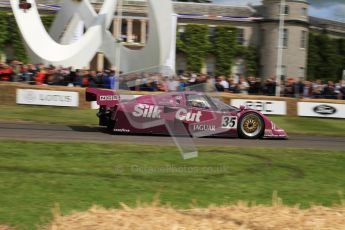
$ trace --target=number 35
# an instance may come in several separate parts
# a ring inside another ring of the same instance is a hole
[[[222,125],[221,123],[222,128],[235,128],[237,125],[237,117],[235,116],[223,116],[222,121]]]

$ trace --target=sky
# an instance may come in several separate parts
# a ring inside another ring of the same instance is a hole
[[[309,11],[309,15],[317,17],[325,18],[333,20],[341,21],[345,22],[345,0],[307,0],[310,4]],[[213,0],[214,3],[236,5],[238,4],[245,5],[249,3],[254,4],[260,4],[262,0]]]

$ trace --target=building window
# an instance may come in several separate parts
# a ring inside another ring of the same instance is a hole
[[[288,5],[285,5],[282,13],[285,15],[289,15],[289,12],[290,10]],[[278,10],[280,16],[281,12],[281,5],[279,5],[279,12]]]
[[[300,80],[304,80],[305,76],[305,68],[304,67],[300,67],[300,71],[299,76]]]
[[[245,39],[245,34],[244,29],[241,28],[237,28],[237,43],[240,45],[244,45]]]
[[[183,41],[185,40],[186,26],[184,25],[179,25],[178,28],[178,34],[179,38]]]
[[[301,41],[300,48],[301,48],[305,49],[307,45],[307,31],[301,31]]]
[[[287,76],[287,67],[284,65],[282,65],[281,68],[281,76],[282,80],[285,80]]]
[[[287,15],[289,14],[289,7],[290,6],[286,5],[284,7],[284,14]]]
[[[283,32],[283,47],[286,48],[288,47],[288,29],[284,29]]]
[[[305,16],[306,18],[307,14],[307,8],[302,8],[302,16]]]
[[[215,31],[215,26],[209,26],[208,29],[208,38],[210,42],[213,42],[214,41]]]

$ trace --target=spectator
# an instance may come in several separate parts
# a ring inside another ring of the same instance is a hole
[[[315,80],[317,81],[312,84],[312,89],[313,87],[312,92],[313,98],[321,98],[323,89],[323,86],[321,80]]]
[[[182,75],[181,74],[179,81],[178,91],[184,91],[187,86],[188,88],[188,78]]]
[[[343,99],[344,101],[345,95],[345,81],[343,80],[338,80],[340,81],[336,84],[335,89],[335,91],[337,95],[338,100],[339,99]]]
[[[340,99],[345,100],[345,83],[343,83],[343,84],[339,91],[340,91]]]
[[[220,75],[222,76],[219,76],[220,83],[219,83],[223,88],[225,92],[229,91],[230,86],[229,82],[225,80],[225,76],[224,75]]]
[[[99,82],[96,71],[90,71],[87,77],[88,77],[89,86],[92,87],[97,87],[99,86]]]
[[[44,65],[41,64],[38,66],[38,70],[35,77],[35,81],[37,85],[40,85],[45,84],[46,78],[46,70]]]
[[[78,69],[76,71],[72,71],[71,76],[72,74],[72,78],[73,84],[75,87],[81,87],[82,85],[83,74],[82,70]]]
[[[225,90],[224,86],[221,84],[222,79],[223,78],[219,76],[217,77],[216,78],[215,87],[218,92],[224,92]]]
[[[248,83],[242,75],[239,80],[239,84],[238,85],[239,89],[239,93],[244,94],[248,94],[249,85]]]
[[[236,84],[234,79],[230,79],[228,91],[231,93],[239,93],[239,91],[238,84]]]
[[[168,89],[168,91],[172,92],[176,92],[177,91],[179,86],[179,82],[176,77],[168,77],[167,85]]]
[[[294,87],[294,97],[297,98],[301,98],[299,97],[303,96],[303,86],[304,86],[302,81],[294,81],[293,85]]]
[[[276,90],[276,83],[274,79],[272,78],[270,78],[266,80],[264,87],[264,91],[265,93],[263,94],[270,96],[275,96]]]
[[[303,86],[302,85],[303,90],[302,97],[305,98],[311,98],[312,96],[313,89],[312,84],[312,83],[308,81],[304,81]]]
[[[0,65],[0,81],[12,81],[13,70],[12,69],[9,65],[2,63]]]
[[[12,60],[9,65],[9,66],[12,70],[12,72],[11,81],[12,81],[16,82],[20,80],[21,76],[22,63],[18,61],[14,60]]]
[[[251,76],[249,77],[248,78],[248,83],[249,87],[248,90],[248,94],[253,95],[257,95],[259,94],[261,82],[260,79],[256,79],[255,77]]]
[[[145,80],[147,81],[142,81],[142,83],[140,87],[140,90],[143,91],[157,91],[156,83],[152,77],[147,77]]]
[[[31,82],[34,80],[34,73],[36,72],[30,71],[30,70],[28,65],[23,65],[21,71],[21,79],[20,79],[21,81],[30,83]]]
[[[202,74],[187,74],[172,78],[163,78],[162,73],[134,73],[116,76],[114,71],[106,70],[102,72],[98,72],[90,70],[78,70],[74,71],[71,67],[67,68],[60,66],[50,66],[46,68],[43,64],[36,65],[30,64],[23,64],[13,60],[10,65],[0,63],[0,81],[18,81],[27,83],[40,85],[42,84],[55,85],[91,87],[99,87],[111,89],[116,89],[118,83],[120,88],[141,91],[160,91],[164,92],[169,91],[177,91],[192,90],[206,92],[210,92],[215,89],[220,92],[241,93],[255,95],[262,93],[269,96],[275,96],[276,84],[275,79],[271,78],[267,79],[263,85],[261,85],[261,79],[250,75],[246,81],[242,76],[237,84],[233,77],[229,82],[223,74],[215,78]],[[290,97],[314,98],[345,99],[345,82],[339,81],[336,85],[332,81],[328,81],[326,86],[322,85],[321,80],[312,81],[296,82],[291,76],[281,83],[281,94]]]
[[[202,92],[205,92],[207,89],[207,76],[203,74],[198,74],[200,75],[197,75],[196,81],[191,85],[190,90]]]
[[[168,90],[168,88],[166,82],[162,80],[159,76],[156,76],[157,79],[156,80],[157,84],[156,82],[156,86],[158,91],[167,92]]]
[[[323,88],[323,92],[322,93],[323,97],[327,99],[337,99],[337,95],[335,89],[335,87],[333,81],[328,81],[327,85]]]

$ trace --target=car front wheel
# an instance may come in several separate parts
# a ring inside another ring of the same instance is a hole
[[[264,124],[263,120],[259,114],[252,112],[251,112],[244,114],[241,118],[239,124],[239,133],[240,137],[248,139],[254,139],[262,137],[264,130]]]

